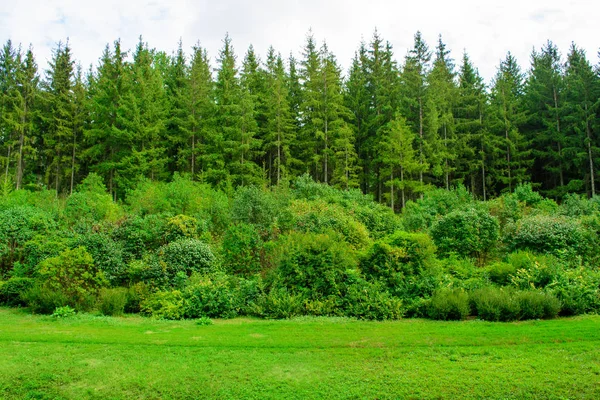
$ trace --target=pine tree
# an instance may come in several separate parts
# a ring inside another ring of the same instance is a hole
[[[294,123],[288,101],[289,97],[287,79],[283,62],[280,54],[276,56],[273,48],[270,47],[267,59],[266,91],[267,95],[265,99],[266,133],[264,140],[264,147],[268,160],[268,175],[271,182],[279,186],[283,178],[288,176],[289,166],[292,160],[290,151],[290,147],[294,139],[293,135]]]
[[[565,111],[564,98],[564,75],[559,53],[557,47],[549,40],[539,53],[534,50],[531,57],[532,65],[527,81],[525,97],[529,118],[527,130],[533,147],[536,160],[534,170],[539,172],[536,181],[543,182],[543,187],[548,194],[552,194],[561,199],[566,192],[566,174],[570,163],[564,153],[565,148],[568,144],[564,128],[564,115]]]
[[[290,172],[290,176],[298,176],[305,172],[303,163],[299,156],[302,152],[302,145],[300,141],[302,128],[301,107],[303,100],[302,86],[300,82],[300,78],[296,60],[291,54],[288,60],[289,72],[286,82],[288,96],[287,101],[289,105],[293,136],[290,145],[290,153],[291,157],[288,164]]]
[[[169,57],[159,53],[153,57],[154,68],[163,78],[166,91],[167,104],[168,109],[165,122],[166,136],[165,150],[169,161],[168,169],[172,172],[177,170],[181,165],[185,165],[185,159],[181,158],[182,154],[186,152],[187,138],[186,123],[188,119],[188,109],[187,109],[189,90],[189,70],[183,49],[182,41],[180,39],[176,53]],[[159,78],[153,77],[155,81]],[[149,54],[146,49],[145,54]],[[162,104],[159,108],[163,108]]]
[[[431,72],[428,77],[428,87],[430,100],[436,114],[436,121],[435,126],[439,130],[432,133],[436,138],[440,137],[439,148],[433,149],[439,156],[442,161],[441,168],[444,178],[444,185],[446,189],[450,188],[451,175],[457,168],[453,165],[457,155],[455,131],[455,124],[453,112],[457,94],[453,61],[449,57],[449,52],[444,44],[440,35],[436,52],[436,57]]]
[[[181,159],[189,160],[189,169],[193,178],[198,171],[201,175],[213,164],[212,160],[214,156],[211,152],[211,145],[214,141],[215,131],[215,118],[214,85],[207,51],[198,44],[193,49],[190,71],[190,79],[187,109],[188,113],[188,120],[186,125],[187,145],[180,151]]]
[[[431,54],[427,45],[424,41],[420,32],[416,32],[414,39],[414,45],[406,57],[405,63],[401,75],[401,94],[403,115],[406,116],[409,127],[419,134],[416,139],[417,156],[419,162],[422,167],[419,172],[419,179],[422,184],[424,182],[423,175],[427,170],[424,168],[427,164],[431,168],[431,162],[427,159],[426,150],[426,140],[425,136],[427,115],[428,106],[427,101],[427,76],[430,68],[429,63],[431,59]]]
[[[573,44],[569,52],[566,68],[566,112],[565,119],[568,125],[570,140],[569,149],[565,150],[566,156],[574,160],[578,171],[587,171],[582,177],[585,181],[588,194],[592,196],[596,195],[596,167],[600,150],[598,134],[599,130],[597,119],[597,114],[600,107],[600,85],[599,78],[588,61],[584,51]]]
[[[488,184],[487,180],[488,176],[487,165],[490,161],[490,136],[486,126],[488,103],[486,89],[482,78],[472,64],[467,54],[464,53],[459,75],[458,97],[454,111],[456,125],[455,127],[457,139],[457,173],[467,187],[470,187],[473,194],[480,193],[482,198],[486,201],[488,193],[487,188]]]
[[[413,144],[416,136],[408,126],[405,119],[398,114],[396,114],[395,118],[386,125],[385,129],[382,130],[381,140],[378,145],[378,149],[379,161],[382,166],[382,172],[387,177],[384,182],[390,191],[388,196],[390,206],[394,211],[396,207],[395,199],[397,195],[397,190],[400,190],[400,204],[403,209],[407,199],[407,191],[418,191],[422,190],[421,183],[417,180],[410,179],[423,168],[427,168],[416,159]]]
[[[72,125],[71,161],[70,172],[70,182],[69,193],[73,194],[75,183],[78,177],[77,175],[80,171],[81,167],[81,144],[83,139],[84,132],[89,123],[88,116],[88,107],[87,88],[84,82],[81,66],[77,66],[73,90],[72,113],[73,118]]]
[[[0,57],[0,142],[2,146],[2,158],[4,170],[4,187],[12,186],[10,168],[14,164],[15,152],[15,147],[18,147],[21,119],[19,115],[20,92],[19,91],[18,78],[21,68],[21,54],[20,49],[15,49],[9,39],[1,50]]]

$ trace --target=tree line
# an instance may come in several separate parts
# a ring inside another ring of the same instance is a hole
[[[513,190],[518,184],[530,182],[546,196],[558,199],[571,192],[595,196],[600,152],[600,70],[589,61],[584,50],[572,44],[564,61],[558,48],[550,41],[532,52],[530,68],[524,71],[510,52],[500,64],[491,83],[487,85],[465,51],[459,62],[454,61],[441,36],[432,50],[417,31],[413,46],[399,64],[390,43],[375,32],[368,43],[360,43],[347,74],[343,74],[337,59],[324,41],[320,46],[309,32],[300,58],[284,57],[271,47],[262,61],[251,45],[240,63],[236,56],[230,36],[226,35],[214,67],[206,50],[197,43],[187,56],[181,42],[173,55],[152,48],[141,38],[130,56],[118,40],[106,46],[96,67],[85,71],[75,62],[69,43],[58,43],[42,76],[31,47],[25,51],[8,40],[0,52],[0,162],[5,190],[48,187],[60,194],[72,193],[77,184],[92,171],[101,177],[114,199],[121,199],[142,180],[170,181],[175,173],[188,174],[193,179],[226,191],[241,186],[280,186],[303,174],[340,189],[357,188],[397,210],[432,187],[449,188],[462,184],[476,197],[485,200]]]

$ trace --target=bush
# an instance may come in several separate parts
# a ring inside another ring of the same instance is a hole
[[[562,305],[561,315],[577,315],[587,313],[600,313],[600,271],[581,267],[576,269],[563,270],[561,274],[557,275],[553,282],[548,286],[548,290],[558,298]]]
[[[361,262],[361,269],[367,277],[377,279],[381,278],[389,284],[393,286],[404,279],[405,276],[418,275],[431,268],[435,260],[435,246],[429,236],[425,234],[411,233],[399,231],[393,235],[378,241],[373,244]]]
[[[236,286],[233,278],[222,273],[209,276],[194,275],[183,293],[185,309],[185,317],[190,318],[210,317],[213,318],[232,318],[238,315],[241,308],[242,302],[237,296]]]
[[[23,298],[24,294],[34,286],[35,282],[33,278],[17,277],[12,277],[7,281],[2,283],[0,287],[0,303],[9,306],[20,306],[26,304]]]
[[[134,216],[123,221],[113,232],[113,238],[122,244],[123,252],[123,259],[127,262],[133,259],[140,259],[147,251],[154,251],[167,243],[168,225],[166,216],[162,215],[149,215],[144,217]]]
[[[471,295],[471,300],[475,313],[479,318],[490,321],[512,321],[520,319],[521,310],[520,303],[516,297],[514,290],[506,288],[500,288],[488,287],[475,290]]]
[[[64,293],[49,288],[39,284],[36,285],[23,294],[22,298],[33,313],[46,314],[52,314],[57,307],[62,307],[73,303],[71,301]],[[83,307],[80,303],[80,309],[89,307]],[[89,301],[87,303],[83,305],[89,305]]]
[[[38,265],[38,273],[44,286],[54,291],[64,294],[70,301],[66,304],[76,308],[87,307],[90,297],[95,297],[101,287],[105,286],[107,282],[102,271],[95,265],[92,257],[82,246],[75,249],[68,249],[60,253],[58,257],[48,258]]]
[[[48,258],[57,256],[68,247],[68,241],[65,239],[49,236],[36,235],[33,239],[28,241],[23,245],[21,261],[19,264],[15,263],[13,271],[13,275],[32,277],[35,275],[36,268],[38,264]]]
[[[511,263],[499,262],[495,262],[487,267],[487,272],[489,277],[492,282],[502,286],[510,284],[512,278],[515,274],[517,270],[515,266]]]
[[[234,274],[239,274],[247,276],[252,275],[261,271],[261,259],[262,241],[258,232],[253,225],[243,223],[239,223],[231,226],[225,233],[222,244],[224,265],[227,271]]]
[[[128,300],[128,290],[125,288],[113,288],[109,289],[104,289],[100,292],[99,301],[99,308],[100,312],[104,315],[111,316],[121,316],[124,312],[124,310]]]
[[[92,256],[95,266],[101,270],[111,285],[116,286],[124,282],[126,270],[126,265],[123,259],[123,250],[121,244],[115,241],[107,235],[102,233],[87,233],[76,238],[73,243],[73,247],[77,247],[81,246],[85,248],[88,253]]]
[[[362,278],[357,270],[351,270],[346,272],[346,285],[341,296],[341,301],[344,315],[361,319],[372,320],[377,320],[400,319],[404,313],[402,301],[392,296],[381,283],[375,282],[369,282]]]
[[[131,313],[137,313],[141,311],[141,304],[146,298],[150,297],[151,293],[149,286],[143,282],[139,282],[127,288],[126,297],[126,302],[124,308],[124,312]]]
[[[429,302],[427,309],[427,313],[430,318],[438,320],[464,320],[470,315],[470,308],[469,297],[466,292],[460,289],[444,289],[434,293]]]
[[[183,295],[178,289],[174,291],[164,292],[157,292],[151,295],[141,303],[140,310],[142,314],[156,318],[161,319],[176,320],[183,319],[185,315],[185,309]]]
[[[520,306],[520,319],[526,320],[529,319],[548,319],[555,318],[561,309],[561,303],[556,297],[550,294],[539,291],[530,290],[530,291],[519,291],[516,296]]]
[[[57,318],[67,318],[75,315],[77,311],[69,306],[64,306],[62,307],[57,307],[52,314],[52,317]]]
[[[180,214],[170,218],[167,221],[167,241],[174,241],[183,238],[198,238],[199,228],[199,223],[196,218]]]
[[[320,235],[292,233],[281,242],[283,252],[276,272],[281,286],[304,293],[307,298],[320,298],[338,294],[344,278],[345,270],[357,268],[357,260],[353,251],[345,241],[340,240],[339,236],[333,234],[329,235],[319,234]]]
[[[300,295],[293,294],[284,288],[274,288],[267,294],[263,295],[258,298],[256,303],[253,308],[253,314],[262,317],[270,319],[288,319],[297,316],[302,315],[304,310],[304,298]]]
[[[480,208],[472,208],[470,209],[453,211],[434,223],[431,229],[431,235],[440,253],[446,256],[451,253],[455,253],[463,257],[474,257],[478,259],[479,265],[483,265],[488,254],[495,246],[499,237],[499,224],[496,218],[492,217],[487,210]]]
[[[114,221],[121,217],[122,212],[119,206],[113,202],[111,195],[107,192],[101,177],[94,173],[90,173],[77,188],[76,192],[68,197],[65,206],[65,215],[69,224],[82,223],[90,224],[100,222],[105,220]]]
[[[170,243],[160,248],[158,253],[161,261],[165,262],[167,276],[173,284],[178,273],[182,273],[187,276],[191,276],[193,272],[209,273],[216,270],[216,259],[209,245],[197,239],[185,238]]]
[[[572,258],[576,256],[586,254],[587,240],[584,230],[576,220],[560,217],[539,215],[523,218],[513,229],[508,231],[506,235],[505,240],[511,250],[531,250],[542,254],[549,253],[559,257]]]
[[[237,222],[242,222],[255,225],[261,234],[265,234],[271,230],[276,225],[282,208],[278,203],[271,192],[254,186],[240,186],[236,191],[231,209],[232,219]]]

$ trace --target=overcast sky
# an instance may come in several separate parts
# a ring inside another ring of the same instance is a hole
[[[9,38],[25,47],[32,43],[39,66],[45,68],[54,46],[68,37],[75,57],[86,68],[91,62],[95,66],[105,45],[121,37],[124,49],[133,49],[141,33],[150,46],[171,53],[181,37],[186,52],[197,42],[207,48],[214,63],[225,33],[230,32],[239,61],[251,43],[263,59],[269,44],[286,57],[291,51],[299,58],[309,27],[319,42],[325,40],[345,69],[348,65],[361,40],[370,41],[374,28],[378,29],[381,36],[392,43],[396,58],[400,63],[413,42],[414,33],[419,29],[430,46],[434,47],[440,33],[457,61],[461,59],[463,50],[467,51],[487,81],[493,76],[500,61],[510,49],[524,69],[528,68],[531,49],[540,47],[549,39],[555,42],[565,56],[572,41],[586,50],[591,63],[598,64],[600,2],[591,0],[505,0],[501,1],[471,0],[440,1],[434,0],[395,1],[373,0],[260,0],[246,1],[224,0],[94,0],[0,0],[0,39],[4,42]]]

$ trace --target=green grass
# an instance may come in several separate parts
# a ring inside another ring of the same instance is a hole
[[[389,398],[581,398],[600,399],[600,316],[590,316],[567,319],[515,323],[459,322],[438,322],[422,320],[406,320],[390,322],[368,322],[326,318],[309,318],[286,321],[269,321],[249,319],[217,320],[213,325],[200,326],[191,321],[168,322],[135,317],[112,318],[81,315],[62,320],[32,315],[13,309],[0,309],[0,398],[64,399],[86,399],[250,398],[263,399],[356,398],[380,399]]]

